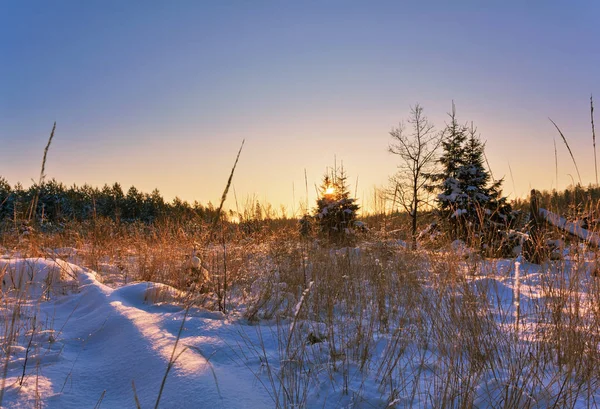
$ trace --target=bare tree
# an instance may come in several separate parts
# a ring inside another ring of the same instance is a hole
[[[410,215],[412,224],[411,228],[412,250],[416,249],[417,241],[417,228],[418,214],[427,203],[426,197],[427,193],[426,188],[429,174],[432,174],[437,162],[436,154],[441,142],[441,135],[435,131],[434,127],[423,113],[423,108],[418,104],[411,108],[407,131],[404,123],[400,123],[398,127],[389,132],[392,140],[388,148],[389,152],[400,157],[397,173],[391,179],[393,189],[394,205],[398,204]]]

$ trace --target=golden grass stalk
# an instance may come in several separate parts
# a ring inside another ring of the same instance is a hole
[[[556,142],[555,138],[553,139],[554,147],[555,162],[556,184],[556,188],[558,191],[558,162],[557,151]]]
[[[548,118],[556,128],[558,131],[562,139],[566,146],[575,166],[578,175],[579,181],[580,185],[581,183],[581,178],[579,170],[575,159],[571,149],[568,143],[566,138],[556,123],[550,118]]]
[[[176,339],[165,373],[163,377],[155,405],[155,409],[158,409],[161,398],[166,382],[168,376],[170,371],[179,357],[187,348],[187,347],[182,350],[176,356],[177,346],[178,346],[189,311],[189,304],[185,311]]]
[[[42,183],[43,183],[45,176],[45,165],[49,148],[55,133],[56,125],[55,121],[51,133],[44,151],[43,159],[41,169],[39,180],[38,182],[35,196],[31,204],[31,208],[29,209],[28,220],[30,221],[36,213],[37,206]]]
[[[237,164],[242,150],[245,142],[245,139],[244,139],[237,154],[236,159],[233,166],[224,191],[222,195],[220,204],[217,211],[217,216],[213,222],[213,226],[211,232],[215,228],[220,218],[221,212],[228,193]]]
[[[596,185],[598,185],[598,170],[597,165],[596,144],[596,138],[595,133],[594,118],[593,95],[591,95],[590,98],[590,109],[591,121],[592,135],[593,143],[594,155],[595,173],[595,177]]]

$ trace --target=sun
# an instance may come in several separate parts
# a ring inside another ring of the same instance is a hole
[[[335,193],[335,188],[332,186],[328,186],[325,191],[326,196],[327,195],[331,195]]]

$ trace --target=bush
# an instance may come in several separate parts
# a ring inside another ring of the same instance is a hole
[[[315,210],[315,219],[319,229],[320,233],[335,241],[346,241],[354,232],[354,227],[359,207],[355,198],[351,198],[346,183],[347,179],[343,167],[339,170],[335,169],[330,172],[325,174],[320,190],[320,196],[317,201],[317,207]]]

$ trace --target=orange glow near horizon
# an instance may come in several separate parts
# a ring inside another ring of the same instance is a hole
[[[503,179],[503,193],[509,200],[527,197],[531,189],[563,189],[573,183],[570,175],[577,175],[570,154],[548,117],[564,132],[581,173],[581,183],[585,186],[596,180],[590,125],[590,94],[600,94],[599,49],[598,1],[576,7],[498,2],[481,7],[439,1],[424,14],[421,4],[394,2],[377,6],[364,2],[340,9],[338,2],[322,2],[309,6],[301,2],[286,2],[285,7],[235,5],[224,2],[189,2],[184,6],[147,5],[141,9],[135,2],[118,2],[116,9],[97,2],[38,3],[35,8],[12,1],[2,9],[6,24],[0,26],[9,41],[0,42],[0,165],[0,178],[27,186],[38,178],[43,151],[54,121],[58,122],[45,169],[46,177],[70,186],[120,184],[125,192],[131,186],[147,194],[157,188],[165,200],[219,204],[242,139],[246,140],[224,207],[236,210],[260,202],[299,217],[313,209],[320,195],[327,194],[322,187],[323,171],[343,161],[350,194],[366,213],[385,209],[379,195],[403,163],[388,151],[390,130],[409,118],[410,107],[418,103],[438,133],[445,127],[454,100],[459,123],[473,123],[485,145],[486,161],[495,180]],[[465,15],[474,16],[473,24],[463,24]],[[426,26],[428,34],[415,37]]]

